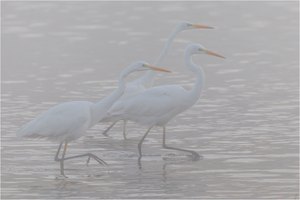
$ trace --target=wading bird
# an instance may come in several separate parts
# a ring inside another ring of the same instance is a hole
[[[123,95],[116,103],[118,103],[145,90],[147,88],[151,87],[154,79],[157,74],[157,73],[153,71],[149,71],[141,77],[127,84],[126,89]],[[168,38],[165,44],[165,45],[156,61],[155,60],[154,65],[160,65],[163,60],[165,57],[175,37],[181,32],[185,30],[196,29],[213,29],[213,27],[205,25],[199,24],[195,24],[188,22],[183,21],[179,23],[171,34]],[[123,136],[125,140],[126,138],[126,128],[127,120],[129,119],[119,117],[109,118],[111,117],[106,117],[101,121],[110,121],[114,122],[102,133],[107,136],[108,131],[120,120],[123,120]]]
[[[119,83],[118,88],[110,95],[98,102],[94,103],[87,101],[73,101],[59,104],[51,108],[23,126],[17,133],[17,136],[23,137],[40,138],[46,138],[60,143],[55,157],[55,161],[60,162],[60,171],[61,175],[65,176],[64,171],[64,161],[75,158],[84,157],[88,157],[88,163],[91,157],[101,164],[106,164],[102,159],[91,153],[67,157],[65,157],[67,146],[69,142],[75,140],[84,135],[87,129],[98,123],[101,119],[105,117],[108,110],[113,104],[123,93],[125,89],[125,78],[131,73],[135,71],[153,70],[157,71],[170,72],[170,71],[150,65],[144,62],[140,61],[132,64],[122,71],[119,77]],[[63,143],[65,145],[60,159],[59,156]]]
[[[139,124],[147,126],[148,129],[138,144],[139,156],[139,165],[142,154],[141,148],[144,140],[152,128],[152,127],[157,126],[163,127],[163,148],[177,150],[191,153],[194,158],[199,158],[199,154],[193,151],[167,146],[165,142],[166,128],[167,123],[174,117],[194,105],[200,97],[204,82],[204,73],[201,67],[194,64],[192,60],[192,55],[197,54],[205,54],[224,58],[223,56],[208,50],[199,44],[189,44],[185,51],[185,66],[196,75],[196,82],[191,90],[187,90],[179,85],[164,85],[150,88],[136,95],[126,99],[124,101],[115,103],[108,111],[108,115],[113,118],[116,116],[136,122]]]

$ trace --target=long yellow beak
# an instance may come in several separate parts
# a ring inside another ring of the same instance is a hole
[[[225,59],[225,57],[219,54],[209,50],[205,50],[205,52],[206,54],[218,57]]]
[[[198,24],[192,24],[192,27],[198,29],[214,29],[214,27],[206,25]]]
[[[144,65],[146,66],[152,70],[157,71],[166,72],[171,73],[171,71],[166,69],[162,68],[147,64]]]

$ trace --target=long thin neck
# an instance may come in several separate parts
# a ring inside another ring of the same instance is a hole
[[[168,52],[172,43],[174,39],[180,31],[177,27],[171,34],[165,44],[165,45],[160,54],[154,63],[154,65],[160,65]],[[154,71],[151,70],[147,72],[142,76],[140,78],[135,81],[145,86],[150,86],[154,83],[153,82],[154,77],[158,74]]]
[[[160,65],[163,60],[165,57],[170,48],[171,45],[174,39],[180,31],[177,27],[171,34],[168,38],[168,39],[165,44],[164,48],[162,50],[159,56],[154,63],[156,65]]]
[[[107,112],[110,108],[123,94],[125,90],[126,85],[124,80],[128,73],[122,73],[119,78],[118,87],[114,92],[106,97],[100,101],[94,104],[92,108],[92,123],[91,121],[90,127],[96,124],[100,121],[105,117]]]
[[[185,61],[186,65],[190,71],[191,71],[196,75],[196,79],[195,83],[193,87],[189,92],[190,98],[193,103],[196,103],[200,96],[203,88],[205,79],[204,72],[202,68],[202,67],[195,65],[192,60],[192,53],[188,52],[186,52],[185,55]]]

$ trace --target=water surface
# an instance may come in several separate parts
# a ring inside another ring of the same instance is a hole
[[[298,2],[101,2],[2,2],[2,126],[1,130],[2,176],[2,199],[65,199],[142,198],[252,198],[299,199],[299,91],[299,20]],[[85,136],[70,144],[69,156],[91,151],[105,160],[110,166],[103,167],[92,161],[87,167],[84,159],[66,161],[67,179],[59,177],[59,165],[53,161],[58,144],[42,140],[24,140],[16,138],[15,133],[22,125],[50,107],[62,102],[76,100],[96,101],[109,94],[115,89],[118,73],[127,65],[136,60],[154,61],[171,31],[180,19],[216,26],[217,30],[200,30],[185,31],[178,36],[163,64],[176,72],[160,77],[155,84],[174,83],[190,86],[194,80],[193,75],[183,67],[183,50],[189,42],[198,42],[228,58],[224,60],[198,55],[193,57],[196,64],[201,64],[206,73],[205,90],[199,102],[191,109],[173,119],[167,128],[167,141],[168,145],[194,150],[201,154],[204,158],[194,162],[187,154],[161,149],[161,128],[154,128],[145,141],[143,149],[142,169],[137,164],[137,143],[146,129],[133,123],[128,126],[128,140],[122,140],[121,124],[112,129],[108,138],[100,133],[110,124],[104,122],[92,128]]]

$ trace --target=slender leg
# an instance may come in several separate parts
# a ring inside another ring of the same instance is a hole
[[[123,127],[123,138],[126,139],[127,139],[126,134],[126,130],[127,120],[124,120]]]
[[[141,150],[142,144],[144,140],[152,128],[151,126],[144,135],[138,144],[139,156],[139,162],[141,159],[142,155],[142,151]]]
[[[106,136],[108,136],[107,132],[108,134],[108,131],[119,121],[116,121],[112,123],[102,134]]]
[[[167,146],[165,142],[166,140],[166,129],[164,125],[163,130],[163,148],[168,149],[176,150],[181,151],[187,152],[192,154],[194,160],[198,160],[200,157],[200,156],[197,152],[190,150],[183,149],[179,148],[171,147]]]
[[[64,173],[64,162],[63,162],[67,147],[67,143],[65,143],[64,149],[62,154],[62,158],[59,158],[59,154],[62,146],[63,145],[63,141],[59,146],[56,154],[54,160],[58,162],[60,162],[60,171],[62,176],[66,177]]]
[[[103,165],[107,165],[107,163],[95,155],[91,153],[88,153],[84,154],[74,156],[66,157],[65,156],[64,160],[68,160],[81,157],[88,157],[87,164],[89,163],[90,159],[91,158],[92,158],[98,162],[99,164]]]
[[[61,175],[65,176],[64,171],[64,162],[65,160],[69,160],[75,158],[84,157],[88,157],[87,163],[87,165],[90,160],[90,158],[92,158],[98,162],[98,163],[103,165],[107,165],[107,163],[95,155],[91,153],[88,153],[74,156],[66,157],[65,156],[67,148],[67,142],[65,142],[64,150],[63,151],[62,156],[60,159],[58,156],[61,149],[63,143],[60,143],[58,150],[55,157],[55,161],[60,162],[60,167]]]
[[[58,158],[58,156],[59,154],[62,146],[63,142],[62,143],[61,142],[59,146],[56,154],[54,160],[58,162],[59,161],[61,160]]]
[[[64,149],[62,154],[62,158],[60,160],[60,169],[61,175],[65,176],[66,177],[64,173],[64,160],[67,148],[67,142],[65,142]]]

